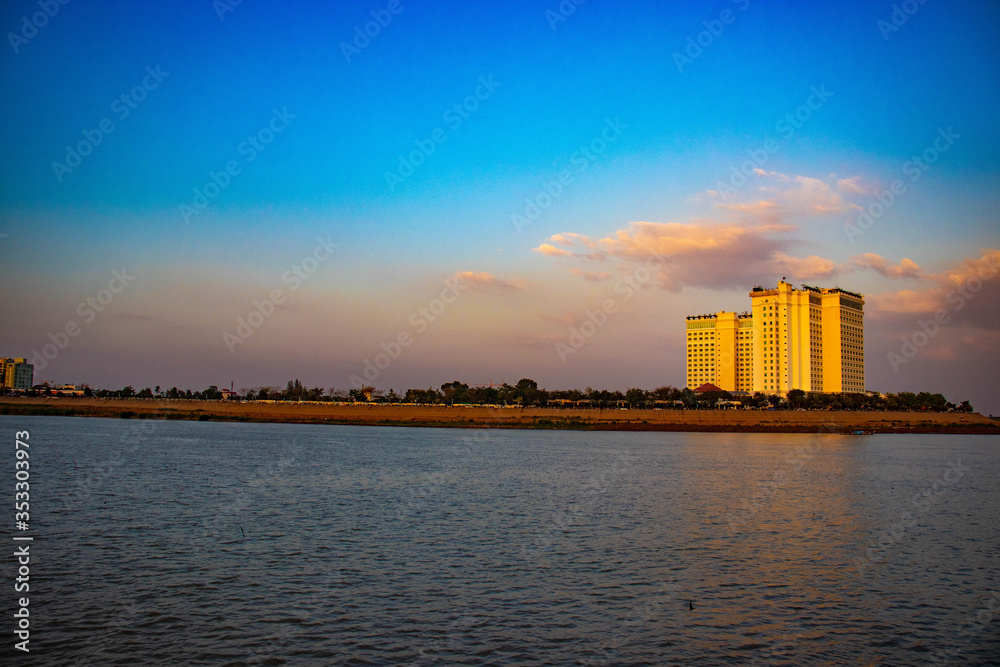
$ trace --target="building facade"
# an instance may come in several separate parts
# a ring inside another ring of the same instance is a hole
[[[687,386],[694,387],[706,382],[715,384],[727,391],[750,391],[784,395],[792,389],[833,393],[864,392],[863,296],[837,288],[818,288],[804,285],[799,290],[783,280],[773,290],[756,287],[750,292],[751,312],[739,314],[727,312],[687,317]]]
[[[728,391],[740,390],[752,391],[753,320],[748,313],[741,314],[720,312],[715,314],[692,316],[687,317],[687,387],[696,387],[706,383],[712,383]]]
[[[28,363],[25,358],[0,358],[0,389],[6,389],[27,390],[31,389],[33,381],[33,365]]]

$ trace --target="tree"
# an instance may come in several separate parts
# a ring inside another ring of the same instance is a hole
[[[677,400],[675,394],[679,395],[681,393],[676,389],[668,384],[654,389],[650,394],[652,398],[658,401],[668,401]]]
[[[528,378],[521,378],[517,383],[509,395],[509,400],[523,406],[534,405],[538,403],[540,399],[539,392],[537,388],[537,382]]]
[[[629,388],[625,394],[625,402],[628,404],[629,408],[634,408],[641,403],[645,402],[647,397],[647,393],[645,390],[638,388]]]
[[[441,390],[444,400],[447,404],[464,403],[468,403],[468,393],[469,385],[455,380],[455,381],[441,385]]]
[[[793,408],[800,408],[805,406],[806,402],[806,391],[799,389],[791,389],[787,395],[787,399]]]

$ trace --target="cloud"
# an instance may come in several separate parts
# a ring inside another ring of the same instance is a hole
[[[779,174],[776,180],[771,172],[767,177],[777,181],[778,185],[763,185],[760,190],[770,194],[786,214],[810,216],[824,216],[847,212],[858,207],[846,201],[843,196],[827,183],[820,179],[798,175],[793,177],[789,177]]]
[[[873,186],[862,183],[861,176],[856,176],[849,178],[837,180],[837,190],[850,194],[861,195],[873,194],[877,191]]]
[[[727,195],[713,189],[706,192],[711,198],[724,200],[717,203],[718,208],[773,222],[779,221],[790,216],[801,217],[826,217],[860,209],[857,205],[846,200],[841,192],[840,181],[836,182],[837,188],[821,179],[799,175],[791,176],[777,172],[755,169],[744,187],[747,201],[725,201],[738,196],[739,192]],[[846,188],[861,188],[854,180],[849,180]]]
[[[549,240],[562,245],[571,246],[578,243],[589,248],[596,248],[596,244],[587,237],[578,233],[564,232],[552,236]]]
[[[927,291],[919,291],[908,289],[887,293],[877,294],[866,297],[866,301],[870,304],[872,313],[932,313],[939,309],[942,304],[942,296],[940,288]]]
[[[914,316],[942,314],[950,326],[971,326],[991,330],[1000,330],[1000,249],[985,249],[980,257],[965,260],[953,268],[938,274],[921,274],[929,286],[918,290],[909,289],[872,295],[868,298],[873,316],[892,320],[896,316],[903,316],[911,328]]]
[[[851,263],[858,267],[871,269],[886,277],[893,278],[918,278],[922,276],[922,271],[916,263],[907,258],[903,258],[898,265],[893,265],[886,259],[874,253],[867,253],[860,255],[856,255],[851,258]]]
[[[569,271],[572,275],[577,276],[589,281],[598,282],[606,280],[612,277],[612,273],[608,272],[590,272],[575,268],[574,268]]]
[[[774,259],[776,265],[782,274],[805,280],[812,279],[826,279],[837,275],[841,270],[836,263],[831,260],[814,255],[801,259],[792,257],[780,252],[775,254]]]
[[[534,250],[549,256],[575,258],[582,261],[618,261],[624,263],[635,263],[656,260],[658,265],[658,282],[670,290],[678,290],[687,285],[724,289],[746,286],[748,274],[781,274],[774,257],[776,253],[783,252],[796,241],[788,236],[796,229],[791,226],[775,224],[742,225],[725,224],[660,223],[639,221],[635,222],[607,237],[596,240],[580,235],[557,234]],[[596,279],[606,274],[592,274],[577,268],[574,274],[589,279]],[[573,248],[583,247],[594,250],[590,252],[576,252],[556,247],[553,243]]]
[[[546,243],[544,243],[539,246],[531,250],[538,252],[544,255],[554,257],[559,257],[572,256],[575,254]],[[556,237],[553,237],[549,240],[555,240]]]
[[[466,271],[464,272],[459,272],[455,275],[461,282],[465,282],[468,286],[474,290],[484,290],[494,289],[505,290],[523,290],[528,285],[525,281],[518,279],[510,281],[506,281],[485,272],[480,272]]]
[[[953,287],[959,287],[984,280],[991,280],[995,279],[1000,268],[1000,249],[982,249],[983,255],[978,258],[967,259],[953,269],[931,277],[933,279],[945,285]]]
[[[861,207],[845,199],[845,194],[858,195],[868,188],[860,176],[838,179],[832,174],[825,179],[756,169],[742,190],[724,194],[719,191],[708,191],[694,200],[704,202],[706,194],[714,211],[712,218],[695,218],[688,222],[658,222],[636,221],[604,238],[594,238],[571,232],[555,234],[533,250],[547,256],[586,261],[613,261],[633,263],[654,259],[659,260],[658,281],[661,286],[675,291],[687,286],[715,289],[745,288],[749,280],[783,275],[802,280],[827,280],[861,269],[870,269],[890,278],[925,278],[921,268],[907,257],[895,264],[873,253],[853,257],[850,262],[840,263],[816,254],[799,257],[792,250],[804,244],[800,230],[804,220],[844,216]],[[583,268],[570,269],[577,276],[592,280],[606,274],[590,274]]]

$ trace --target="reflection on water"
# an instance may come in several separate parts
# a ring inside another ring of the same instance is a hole
[[[0,417],[7,431],[30,429],[32,446],[32,651],[21,664],[431,665],[926,664],[945,656],[957,664],[986,664],[1000,653],[1000,592],[996,519],[1000,501],[998,439],[978,436],[876,436],[561,432],[379,428]],[[11,560],[5,558],[3,576],[13,577]]]

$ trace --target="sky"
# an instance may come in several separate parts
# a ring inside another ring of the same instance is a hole
[[[989,2],[766,3],[747,0],[686,3],[516,0],[500,3],[409,1],[336,2],[182,1],[155,6],[125,2],[43,2],[4,2],[0,18],[6,37],[0,75],[6,120],[0,127],[0,355],[34,359],[36,381],[180,388],[281,386],[295,377],[307,385],[350,389],[359,379],[382,390],[533,379],[547,389],[684,386],[686,315],[750,309],[749,289],[779,281],[859,291],[865,298],[866,385],[874,391],[935,391],[999,414],[1000,307],[1000,5]]]

